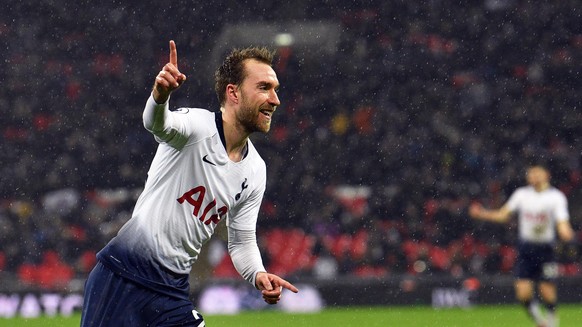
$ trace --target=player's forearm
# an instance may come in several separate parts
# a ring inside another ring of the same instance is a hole
[[[147,101],[142,115],[144,127],[155,135],[161,133],[165,130],[167,126],[167,122],[169,115],[168,102],[161,103],[157,103],[151,95]]]
[[[477,216],[477,218],[483,220],[498,223],[506,223],[509,218],[509,214],[505,212],[502,210],[482,210]]]
[[[558,223],[557,228],[558,234],[561,240],[565,242],[570,242],[574,240],[575,234],[570,224],[566,221]]]
[[[263,265],[259,249],[256,242],[255,231],[242,231],[229,228],[228,235],[228,250],[234,265],[236,269],[242,277],[254,286],[257,273],[260,272],[267,272]]]

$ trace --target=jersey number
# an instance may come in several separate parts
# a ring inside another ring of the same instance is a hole
[[[202,208],[203,202],[206,192],[205,186],[198,186],[193,188],[185,193],[179,198],[177,200],[181,205],[185,202],[190,204],[194,207],[193,211],[193,215],[200,218],[198,219],[208,225],[211,223],[218,224],[223,217],[228,213],[228,209],[225,205],[217,209],[216,208],[217,204],[216,199],[214,199],[204,207],[203,211],[201,215],[199,215]],[[211,213],[207,220],[206,218],[209,213]]]

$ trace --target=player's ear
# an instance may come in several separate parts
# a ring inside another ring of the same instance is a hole
[[[228,84],[226,88],[226,98],[231,101],[238,104],[240,99],[239,97],[238,86],[233,84]]]

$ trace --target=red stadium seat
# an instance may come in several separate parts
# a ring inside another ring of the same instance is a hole
[[[271,264],[268,270],[276,274],[287,275],[296,271],[311,268],[315,260],[312,251],[315,241],[313,236],[307,235],[300,229],[283,230],[279,229],[274,229],[266,234],[267,244],[267,250],[271,259]]]
[[[358,267],[354,270],[354,274],[359,277],[380,277],[385,276],[388,274],[388,270],[384,267],[376,267],[369,265],[363,265]]]
[[[418,259],[419,256],[422,250],[427,248],[427,244],[424,242],[420,242],[413,240],[409,239],[409,240],[404,241],[402,245],[402,251],[403,251],[408,262],[412,262]]]
[[[341,234],[333,240],[332,249],[331,247],[331,252],[336,258],[340,258],[344,255],[349,252],[351,243],[351,238],[349,235],[345,234]]]
[[[514,247],[507,245],[505,245],[500,248],[500,252],[502,259],[501,268],[502,272],[510,272],[513,268],[517,256],[517,252]]]
[[[6,261],[6,257],[4,253],[5,252],[0,251],[0,271],[6,270],[5,269]]]
[[[96,256],[96,252],[93,250],[88,250],[84,252],[83,252],[80,257],[78,261],[78,265],[81,272],[85,273],[89,273],[96,264],[97,261]]]
[[[267,233],[266,240],[267,238],[267,249],[272,257],[279,256],[281,252],[285,250],[285,243],[286,243],[284,234],[281,229],[273,229]]]
[[[447,249],[436,246],[432,246],[429,251],[429,256],[432,267],[438,270],[444,271],[448,269],[450,265],[450,257]]]
[[[74,271],[72,267],[63,262],[59,256],[55,251],[50,250],[43,253],[43,259],[42,263],[38,265],[24,264],[19,267],[18,275],[21,281],[48,289],[61,288],[66,286],[71,281],[74,276]]]
[[[37,267],[37,283],[42,287],[51,289],[55,287],[64,287],[69,283],[74,276],[74,269],[61,260],[57,252],[53,251],[46,251],[43,255],[43,261],[40,266]]]
[[[18,276],[19,280],[25,283],[30,284],[34,284],[36,280],[36,273],[35,275],[36,268],[34,265],[25,263],[25,264],[20,265],[18,269]]]
[[[215,277],[222,278],[235,278],[239,276],[239,275],[235,268],[229,255],[224,255],[221,261],[214,268],[213,276]]]
[[[363,258],[366,253],[367,249],[368,239],[368,233],[364,230],[360,230],[351,238],[350,249],[350,254],[353,259],[359,259]]]

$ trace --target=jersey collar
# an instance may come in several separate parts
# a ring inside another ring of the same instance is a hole
[[[223,121],[222,117],[222,113],[220,110],[219,112],[215,112],[215,122],[221,142],[225,150],[227,149],[226,145],[226,141],[224,131]],[[245,159],[249,152],[249,147],[247,142],[247,146],[245,147],[245,151],[243,155],[243,159],[244,157]]]

